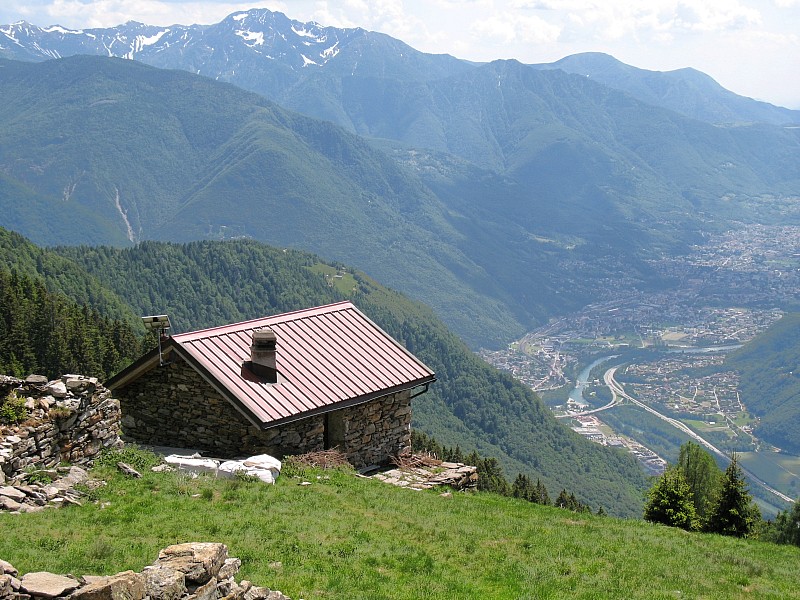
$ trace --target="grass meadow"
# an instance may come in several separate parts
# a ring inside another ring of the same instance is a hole
[[[337,471],[307,471],[301,477],[312,485],[299,486],[300,479],[282,475],[276,485],[145,471],[142,479],[128,479],[107,467],[93,472],[107,484],[90,493],[83,505],[22,515],[0,514],[0,557],[14,564],[22,573],[41,570],[78,575],[114,573],[126,569],[140,570],[156,559],[159,549],[170,544],[191,541],[222,541],[243,564],[239,578],[282,591],[294,599],[339,598],[391,599],[524,598],[539,599],[800,598],[800,548],[681,531],[638,521],[578,514],[490,494],[415,492]]]

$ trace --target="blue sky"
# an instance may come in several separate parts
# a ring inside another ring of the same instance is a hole
[[[217,22],[232,12],[259,7],[275,9],[298,21],[314,20],[324,25],[359,27],[387,33],[424,52],[447,53],[470,60],[487,61],[499,58],[515,58],[525,63],[550,62],[571,54],[587,51],[604,51],[627,63],[642,68],[662,71],[691,66],[713,76],[720,84],[737,93],[800,110],[800,0],[506,0],[295,0],[242,2],[230,0],[3,0],[0,6],[0,25],[23,20],[42,26],[57,24],[71,28],[109,27],[130,20],[159,25]]]

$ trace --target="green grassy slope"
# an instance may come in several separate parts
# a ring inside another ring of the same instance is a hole
[[[469,598],[592,598],[659,599],[676,598],[799,598],[795,569],[800,556],[798,548],[682,531],[648,523],[573,513],[489,494],[457,494],[443,498],[436,492],[416,492],[340,473],[306,473],[310,486],[298,486],[299,479],[280,476],[275,486],[201,477],[193,480],[177,474],[145,472],[141,480],[130,480],[117,473],[104,471],[108,484],[93,492],[99,503],[22,515],[0,514],[0,556],[24,572],[43,570],[76,574],[111,574],[128,568],[138,571],[155,560],[162,546],[185,541],[214,541],[228,544],[230,554],[243,560],[239,578],[282,591],[293,598],[436,599]]]

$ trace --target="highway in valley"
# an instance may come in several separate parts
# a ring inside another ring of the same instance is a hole
[[[702,446],[729,462],[731,457],[706,440],[681,421],[667,416],[629,395],[615,378],[615,373],[619,367],[611,367],[604,374],[605,385],[612,391],[612,401],[601,408],[579,414],[589,414],[610,408],[617,405],[626,400],[654,415],[681,431]],[[746,469],[739,465],[743,472],[752,480],[777,497],[789,503],[794,503],[793,499],[775,489]]]

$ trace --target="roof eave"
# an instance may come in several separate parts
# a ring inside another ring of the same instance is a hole
[[[404,391],[427,385],[436,381],[435,375],[431,375],[420,379],[367,394],[293,415],[270,421],[261,423],[260,429],[264,430],[312,417],[367,403],[374,400],[395,394]]]
[[[104,383],[105,387],[113,391],[117,389],[123,388],[146,372],[154,368],[160,364],[159,348],[154,348],[127,367],[113,376]],[[172,346],[171,342],[167,341],[161,352],[165,354]]]

